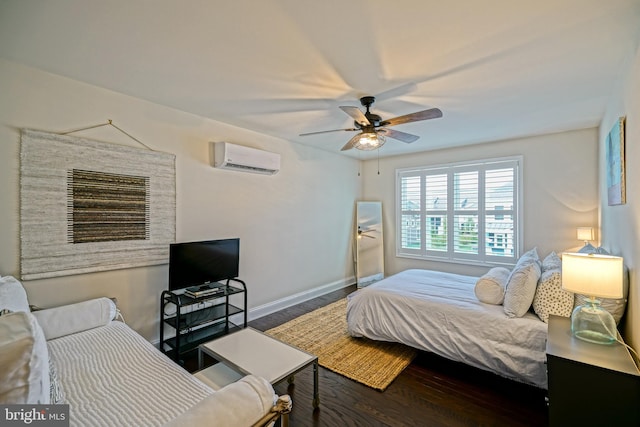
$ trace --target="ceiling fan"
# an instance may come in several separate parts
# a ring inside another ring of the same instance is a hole
[[[299,134],[303,136],[340,131],[360,131],[360,133],[353,137],[342,147],[341,151],[343,151],[355,148],[362,150],[373,150],[382,146],[386,141],[385,137],[389,137],[407,143],[411,143],[419,139],[419,136],[387,128],[390,126],[442,117],[443,113],[439,108],[433,108],[408,114],[385,120],[378,115],[370,112],[370,107],[375,101],[375,97],[371,96],[365,96],[360,99],[361,104],[366,108],[366,112],[363,113],[359,108],[351,106],[340,106],[339,108],[354,119],[354,128],[339,129]]]
[[[365,229],[363,230],[359,224],[358,226],[357,233],[357,238],[366,237],[375,239],[377,237],[369,235],[369,233],[377,232],[377,230],[372,228]]]

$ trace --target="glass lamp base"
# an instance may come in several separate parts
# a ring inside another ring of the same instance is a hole
[[[571,329],[574,336],[582,340],[598,344],[603,344],[608,345],[617,342],[617,330],[615,321],[610,313],[600,307],[600,301],[594,298],[589,298],[584,305],[576,307],[571,316]]]

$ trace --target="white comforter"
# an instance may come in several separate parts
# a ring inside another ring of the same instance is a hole
[[[520,318],[510,318],[506,316],[501,305],[490,305],[479,302],[474,293],[475,277],[425,270],[407,270],[359,290],[348,296],[347,319],[349,333],[356,337],[365,337],[376,340],[398,342],[496,373],[507,378],[521,381],[543,388],[547,388],[545,353],[547,325],[531,312]]]

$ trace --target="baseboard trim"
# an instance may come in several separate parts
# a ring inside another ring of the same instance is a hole
[[[340,280],[288,296],[284,298],[249,309],[248,315],[249,321],[254,320],[281,310],[288,308],[292,306],[349,286],[355,282],[355,278],[354,276]]]

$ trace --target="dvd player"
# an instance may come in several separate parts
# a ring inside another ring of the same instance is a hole
[[[222,286],[214,286],[207,284],[208,285],[196,286],[190,287],[185,289],[185,294],[193,297],[198,298],[212,295],[218,293],[222,290]]]

